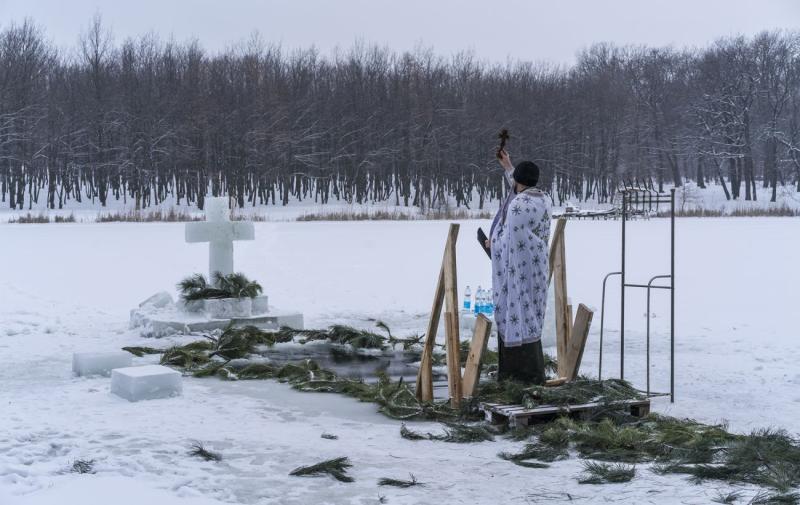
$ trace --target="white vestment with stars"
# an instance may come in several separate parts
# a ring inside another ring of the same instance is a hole
[[[551,203],[548,195],[537,188],[531,188],[510,197],[509,202],[501,207],[501,213],[505,210],[505,215],[498,216],[491,232],[491,244],[494,306],[497,329],[505,347],[513,347],[541,340],[547,295],[548,257],[549,252],[548,243],[551,219]]]

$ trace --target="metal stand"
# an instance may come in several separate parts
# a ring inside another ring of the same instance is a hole
[[[602,361],[606,282],[610,276],[620,275],[620,379],[624,379],[624,372],[626,288],[642,288],[647,290],[646,369],[646,391],[648,396],[658,395],[650,391],[650,302],[652,289],[665,289],[670,291],[670,401],[674,403],[675,368],[674,364],[675,334],[674,330],[675,310],[675,188],[671,189],[668,196],[648,189],[628,187],[621,190],[621,271],[608,273],[603,282],[601,310],[599,365],[598,377],[602,379]],[[652,211],[657,212],[660,204],[669,204],[670,232],[670,273],[666,275],[658,275],[651,277],[647,284],[626,283],[626,223],[629,218],[648,215]],[[656,279],[670,279],[669,285],[652,285]]]

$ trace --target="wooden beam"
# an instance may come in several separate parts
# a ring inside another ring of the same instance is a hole
[[[445,264],[450,255],[449,251],[454,251],[459,229],[459,224],[451,224],[449,230],[439,274],[437,284],[426,334],[416,386],[416,397],[421,401],[433,401],[432,371],[432,358],[433,350],[445,296]]]
[[[456,251],[456,242],[459,224],[451,224],[443,262],[444,271],[446,350],[446,354],[448,373],[448,382],[452,407],[456,408],[460,405],[462,388],[461,384],[462,378],[461,374],[460,355],[459,316]]]
[[[472,397],[479,382],[482,362],[482,358],[486,350],[492,324],[483,314],[479,314],[476,320],[474,331],[469,353],[466,362],[462,386],[463,388],[462,393],[465,398]]]
[[[556,225],[550,239],[549,261],[548,284],[549,287],[553,275],[556,250],[558,242],[562,240],[564,236],[564,231],[566,224],[566,219],[560,218],[556,221]]]
[[[446,343],[446,350],[448,377],[448,385],[451,407],[456,409],[460,407],[460,403],[462,398],[462,383],[460,359],[460,343],[458,339],[458,328],[459,324],[458,313],[449,312],[445,312],[444,316],[445,322],[445,328],[447,336]]]
[[[576,380],[580,368],[583,354],[593,316],[593,312],[583,304],[579,304],[574,325],[571,332],[572,336],[569,342],[565,361],[566,377],[570,380]]]
[[[573,316],[573,307],[571,303],[567,303],[567,323],[566,327],[567,331],[566,340],[568,346],[571,339],[572,333],[572,321],[574,321]]]
[[[433,401],[432,366],[432,354],[438,328],[442,306],[444,302],[444,274],[442,265],[437,284],[425,339],[420,366],[417,377],[416,390],[416,395],[418,400],[428,402]]]
[[[456,249],[456,243],[460,224],[452,223],[450,228],[443,261],[443,265],[445,286],[445,311],[458,314],[459,310],[458,297],[457,272]]]
[[[567,289],[566,269],[565,258],[565,242],[562,235],[555,244],[555,253],[553,261],[553,267],[555,299],[556,339],[558,370],[559,377],[567,376],[565,364],[566,353],[569,340],[571,320],[569,316]]]
[[[568,379],[565,377],[559,377],[559,378],[547,380],[544,385],[546,387],[554,387],[562,385],[566,383]]]

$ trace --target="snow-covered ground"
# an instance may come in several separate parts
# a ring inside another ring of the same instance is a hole
[[[205,505],[217,503],[374,504],[383,496],[389,504],[596,502],[639,503],[705,503],[730,487],[716,482],[697,487],[681,476],[657,476],[642,465],[632,483],[584,487],[575,481],[582,468],[577,459],[554,463],[550,469],[526,469],[497,458],[497,452],[521,449],[521,443],[504,440],[463,445],[401,439],[398,423],[375,413],[376,407],[337,395],[300,393],[272,381],[230,382],[185,377],[183,397],[132,404],[109,394],[109,379],[71,377],[71,352],[113,349],[148,342],[127,328],[128,310],[158,290],[173,290],[180,277],[207,269],[207,245],[183,243],[183,224],[78,224],[0,225],[0,472],[0,504],[143,503]],[[655,411],[712,422],[727,420],[735,431],[774,425],[800,432],[800,370],[795,363],[800,349],[795,318],[800,220],[788,218],[679,219],[677,223],[676,404],[655,400]],[[308,328],[341,322],[369,328],[371,317],[385,320],[396,335],[423,332],[441,258],[448,222],[256,222],[256,241],[236,243],[236,268],[261,281],[275,305],[304,310]],[[569,297],[599,310],[603,275],[619,268],[619,222],[568,222],[567,252]],[[629,223],[629,281],[638,283],[668,271],[668,220]],[[488,221],[462,221],[458,253],[460,287],[490,284],[490,264],[473,242],[478,225],[488,229]],[[629,292],[626,344],[626,377],[643,387],[645,293]],[[668,389],[667,294],[654,292],[652,385],[658,390]],[[345,484],[326,478],[288,477],[293,468],[337,456],[350,456],[355,483]],[[618,369],[619,285],[609,282],[605,375]],[[584,359],[583,372],[596,374],[599,324],[597,312]],[[193,440],[223,454],[224,461],[210,464],[186,455]],[[427,485],[403,490],[376,486],[380,477],[406,478],[410,472]],[[82,475],[67,471],[75,459],[94,459],[97,475]],[[435,423],[413,423],[418,430],[439,430]],[[338,440],[320,439],[322,432],[337,434]],[[154,356],[134,359],[135,364],[154,361]]]

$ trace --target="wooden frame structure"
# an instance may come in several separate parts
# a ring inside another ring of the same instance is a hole
[[[560,384],[565,380],[574,380],[577,376],[581,364],[583,353],[591,324],[593,311],[580,303],[573,322],[573,309],[568,300],[567,289],[565,241],[564,232],[567,220],[559,217],[552,235],[549,254],[549,268],[548,283],[554,282],[556,328],[556,342],[558,373]]]
[[[491,328],[491,322],[483,315],[478,316],[465,368],[464,374],[462,379],[460,359],[459,311],[456,260],[456,244],[460,226],[454,223],[450,225],[428,325],[416,386],[416,396],[421,401],[433,401],[432,362],[433,350],[442,310],[444,305],[445,339],[448,385],[451,404],[454,408],[459,407],[462,397],[471,397],[479,380],[483,354],[486,348]]]
[[[478,385],[483,355],[487,346],[492,324],[484,315],[478,315],[463,375],[461,371],[460,358],[459,312],[456,261],[456,244],[460,225],[452,223],[449,229],[442,262],[438,278],[416,383],[416,395],[419,401],[433,401],[432,359],[435,341],[442,312],[444,307],[444,319],[448,388],[451,404],[455,408],[459,407],[462,398],[470,398]],[[574,321],[572,317],[572,307],[568,304],[566,274],[566,261],[564,231],[566,220],[562,218],[557,220],[551,240],[549,255],[550,266],[547,284],[554,278],[556,322],[556,342],[559,377],[547,385],[558,385],[577,377],[591,323],[593,312],[583,304],[579,305]]]

